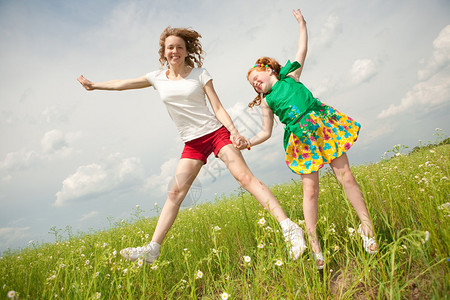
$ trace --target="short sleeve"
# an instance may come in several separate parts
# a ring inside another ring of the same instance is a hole
[[[147,81],[148,81],[151,85],[156,91],[155,80],[156,82],[156,76],[161,72],[159,71],[152,71],[154,72],[147,73],[146,76]]]
[[[202,86],[205,86],[211,79],[212,81],[212,78],[208,71],[205,69],[200,69],[202,70],[200,75],[199,77],[200,81],[202,84]]]

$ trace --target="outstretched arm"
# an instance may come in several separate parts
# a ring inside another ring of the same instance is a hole
[[[303,68],[307,52],[307,48],[308,40],[306,22],[303,17],[300,10],[298,9],[297,11],[293,10],[294,17],[295,17],[299,25],[299,34],[298,41],[297,52],[295,56],[295,60],[299,62],[301,66],[300,68],[292,72],[287,76],[289,76],[293,78],[298,82]]]
[[[120,80],[112,80],[104,82],[98,82],[94,83],[87,79],[82,75],[76,79],[81,83],[84,88],[89,91],[96,90],[112,90],[119,91],[133,89],[137,89],[149,87],[151,86],[145,76],[137,77],[139,78]]]

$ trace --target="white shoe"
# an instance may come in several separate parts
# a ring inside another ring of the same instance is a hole
[[[129,261],[134,261],[140,258],[144,260],[147,264],[150,264],[157,260],[158,256],[159,258],[159,253],[160,245],[155,242],[151,242],[151,243],[147,245],[142,247],[132,248],[133,247],[122,249],[119,253],[126,259],[131,260]]]
[[[304,233],[302,229],[296,224],[294,222],[290,222],[289,226],[288,228],[283,230],[283,234],[286,242],[290,247],[289,255],[293,260],[297,260],[302,254],[307,247],[306,244],[304,237]]]

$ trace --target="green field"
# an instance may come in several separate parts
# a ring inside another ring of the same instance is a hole
[[[336,180],[329,172],[322,175],[320,185],[318,230],[326,262],[324,270],[319,271],[315,268],[309,247],[298,261],[291,261],[278,224],[247,192],[240,192],[217,199],[213,202],[182,210],[169,233],[161,249],[161,257],[152,265],[125,261],[118,253],[123,247],[140,246],[149,242],[158,218],[145,218],[146,213],[136,207],[128,221],[118,222],[99,232],[74,234],[69,227],[64,230],[51,229],[56,239],[55,243],[30,245],[27,249],[8,251],[0,260],[0,298],[7,298],[9,291],[14,299],[192,299],[298,299],[444,299],[450,295],[450,263],[449,259],[450,223],[450,205],[449,170],[450,146],[447,139],[439,144],[417,147],[408,154],[397,155],[402,149],[398,146],[379,163],[359,166],[352,168],[365,197],[375,228],[380,251],[373,256],[364,252],[361,239],[353,230],[358,227],[358,220]],[[303,221],[301,181],[270,187],[290,218],[304,227]]]

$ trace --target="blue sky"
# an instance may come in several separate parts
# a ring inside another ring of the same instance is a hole
[[[25,246],[31,241],[53,241],[48,229],[71,227],[74,232],[108,228],[109,220],[128,218],[137,204],[150,216],[154,211],[155,204],[161,207],[183,145],[157,93],[153,89],[119,92],[86,92],[75,79],[82,74],[93,81],[137,77],[159,68],[157,52],[159,35],[167,25],[191,27],[202,34],[202,44],[206,53],[204,66],[213,77],[216,91],[243,135],[250,136],[259,129],[260,111],[245,108],[254,94],[245,77],[247,70],[259,56],[271,56],[283,63],[294,56],[296,48],[297,26],[290,10],[300,7],[307,22],[309,34],[309,50],[301,80],[324,102],[351,116],[362,124],[361,136],[348,154],[352,164],[377,163],[385,152],[397,144],[413,147],[419,143],[433,141],[436,127],[449,133],[450,87],[450,3],[446,1],[360,1],[356,0],[282,1],[151,1],[0,1],[0,102],[0,250]],[[271,140],[244,153],[251,170],[268,186],[299,178],[285,168],[282,145],[282,126],[277,123]],[[185,206],[213,200],[215,196],[237,192],[238,185],[220,162],[211,158],[195,183],[196,193],[186,199]]]

